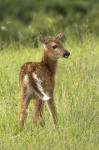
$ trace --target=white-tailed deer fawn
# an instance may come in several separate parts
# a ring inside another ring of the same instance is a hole
[[[30,100],[33,99],[34,105],[35,105],[32,117],[33,124],[37,122],[38,118],[39,120],[41,125],[44,126],[43,111],[43,107],[45,102],[47,102],[54,126],[56,125],[57,121],[57,115],[56,108],[54,100],[54,95],[53,97],[54,92],[55,80],[55,76],[57,65],[57,60],[62,57],[67,58],[70,54],[70,52],[64,49],[61,43],[62,40],[64,35],[65,34],[61,33],[55,37],[53,37],[49,38],[42,34],[40,36],[40,40],[42,43],[44,47],[44,54],[41,61],[39,62],[28,62],[24,64],[21,68],[19,77],[20,87],[20,109],[19,126],[21,129],[24,125],[24,122],[27,116],[27,111]]]

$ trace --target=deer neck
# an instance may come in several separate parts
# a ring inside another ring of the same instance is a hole
[[[52,60],[54,59],[49,58],[48,54],[45,52],[44,53],[44,57],[43,55],[42,62],[45,64],[43,65],[47,65],[46,66],[51,73],[51,75],[53,75],[54,76],[56,72],[57,64],[57,60]]]

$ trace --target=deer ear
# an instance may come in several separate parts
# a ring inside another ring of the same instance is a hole
[[[55,37],[58,39],[62,41],[64,40],[64,35],[65,37],[64,33],[60,33]]]
[[[40,41],[45,44],[47,44],[48,40],[48,39],[44,34],[40,34]]]

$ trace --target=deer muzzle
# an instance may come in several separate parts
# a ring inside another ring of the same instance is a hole
[[[66,50],[65,49],[63,56],[64,58],[68,58],[70,56],[70,52]]]

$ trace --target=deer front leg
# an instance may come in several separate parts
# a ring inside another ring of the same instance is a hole
[[[56,127],[57,119],[57,113],[55,104],[53,99],[49,99],[51,100],[47,101],[48,106],[50,114],[51,114],[52,119],[54,127]]]
[[[39,119],[41,126],[43,127],[45,123],[43,117],[43,108],[44,102],[41,101],[43,100],[37,99],[34,101],[34,106],[33,113],[32,117],[33,125],[37,123],[38,119]]]
[[[26,120],[27,116],[27,112],[28,106],[30,101],[29,98],[23,95],[22,95],[20,99],[20,109],[19,122],[19,127],[20,129],[23,128],[25,120]]]

